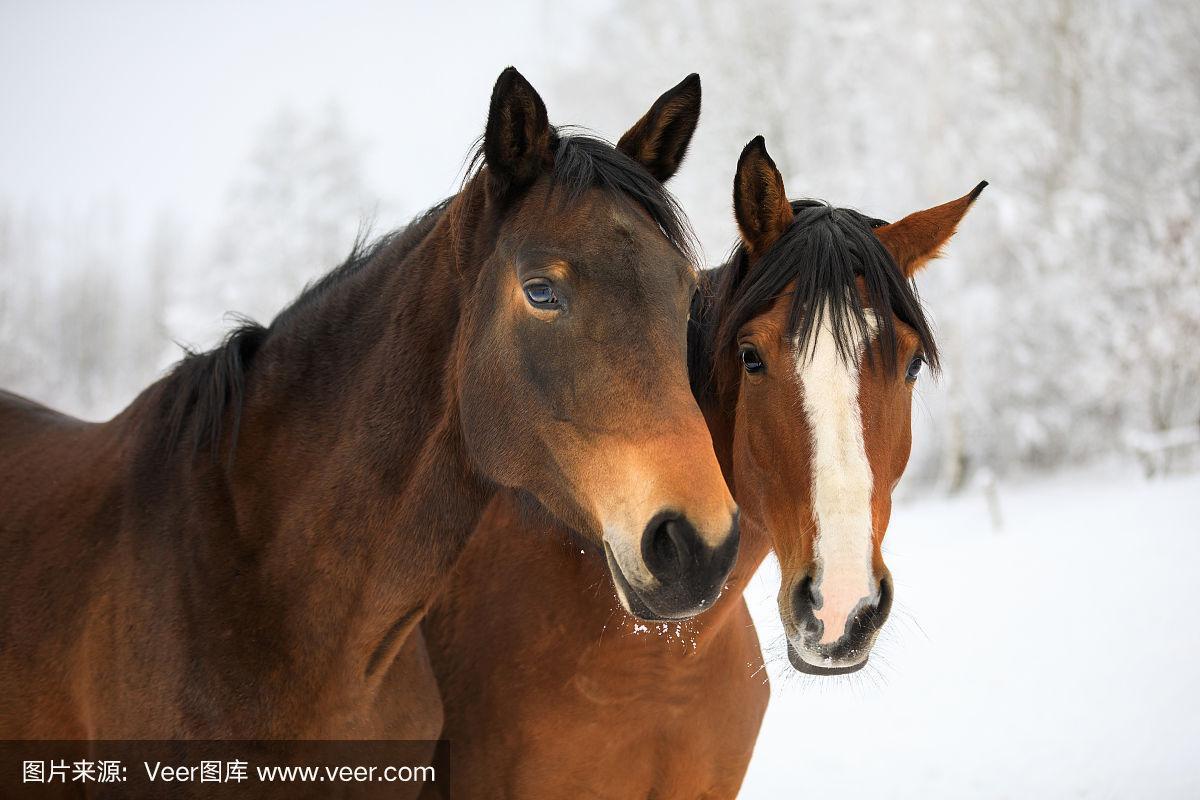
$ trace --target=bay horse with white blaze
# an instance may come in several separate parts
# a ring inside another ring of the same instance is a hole
[[[512,67],[495,84],[479,156],[460,192],[311,286],[266,328],[247,323],[211,352],[190,356],[108,423],[87,424],[10,394],[0,397],[0,738],[430,739],[441,730],[439,694],[419,637],[409,638],[493,496],[501,487],[531,497],[606,551],[621,591],[662,615],[685,616],[712,604],[734,560],[738,540],[735,510],[686,376],[686,319],[697,276],[687,254],[688,228],[662,184],[682,159],[699,115],[699,81],[694,75],[669,92],[622,139],[619,147],[552,128],[540,96]],[[630,368],[629,351],[654,369]]]
[[[794,667],[813,674],[838,674],[861,668],[892,603],[891,581],[879,549],[889,521],[891,491],[904,469],[909,452],[912,390],[923,363],[937,364],[937,349],[910,279],[946,242],[985,183],[961,199],[889,223],[814,201],[788,202],[781,175],[758,137],[745,146],[736,170],[733,205],[742,239],[730,261],[708,273],[693,304],[689,333],[690,374],[721,463],[741,510],[742,554],[716,606],[687,624],[633,625],[604,589],[604,562],[560,528],[539,524],[503,495],[493,500],[446,590],[422,624],[441,688],[455,766],[449,797],[733,798],[738,793],[770,695],[760,649],[741,591],[773,546],[782,568],[779,602]],[[544,546],[547,535],[559,540],[557,549]],[[497,542],[514,544],[497,555]]]

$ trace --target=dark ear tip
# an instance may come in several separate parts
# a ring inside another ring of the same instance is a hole
[[[746,144],[741,153],[738,162],[739,169],[749,157],[756,154],[767,155],[765,144],[765,139],[761,134],[752,139]]]
[[[985,180],[979,183],[969,194],[969,202],[973,202],[989,184],[989,182]]]
[[[529,82],[525,78],[515,67],[510,65],[501,72],[495,84],[494,94],[504,90],[510,89],[514,86],[530,86]]]
[[[689,101],[694,102],[698,107],[702,98],[701,80],[698,73],[691,73],[682,80],[674,89],[673,93],[687,97]]]

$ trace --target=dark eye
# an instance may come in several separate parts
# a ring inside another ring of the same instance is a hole
[[[750,346],[745,346],[740,349],[739,356],[746,372],[750,374],[756,374],[762,372],[765,366],[757,350]]]
[[[913,357],[908,366],[906,376],[906,380],[910,382],[915,381],[919,374],[924,363],[923,357],[919,355]]]
[[[544,280],[534,280],[524,284],[524,289],[527,300],[536,308],[552,308],[557,307],[559,301],[552,285]]]

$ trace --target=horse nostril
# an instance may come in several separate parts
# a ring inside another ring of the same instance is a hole
[[[671,580],[683,573],[686,568],[697,537],[695,530],[687,520],[671,514],[660,514],[653,519],[647,527],[643,537],[643,558],[650,572],[661,581]]]
[[[886,621],[893,603],[894,589],[890,573],[886,572],[880,580],[879,587],[879,597],[874,609],[873,613],[876,619],[876,627],[880,627]]]
[[[650,584],[638,587],[641,597],[657,617],[679,619],[691,617],[707,608],[716,601],[737,557],[739,537],[735,516],[724,540],[715,547],[707,543],[693,523],[685,515],[672,511],[662,511],[652,519],[643,532],[640,549],[644,567],[654,580]]]
[[[793,599],[797,622],[813,616],[813,611],[817,604],[817,600],[811,576],[806,576],[800,582],[794,591]]]
[[[805,576],[796,586],[792,594],[793,612],[796,625],[810,637],[818,641],[824,633],[824,623],[816,617],[815,610],[819,604],[812,576]]]

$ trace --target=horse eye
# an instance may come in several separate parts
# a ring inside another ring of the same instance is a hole
[[[919,374],[924,363],[923,357],[917,354],[909,363],[906,375],[906,380],[910,382],[915,381]]]
[[[765,366],[757,350],[749,345],[740,349],[739,356],[746,372],[750,374],[756,374],[762,372]]]
[[[558,306],[558,298],[551,284],[543,280],[535,280],[525,284],[524,289],[527,300],[534,306],[540,308],[552,308]]]

